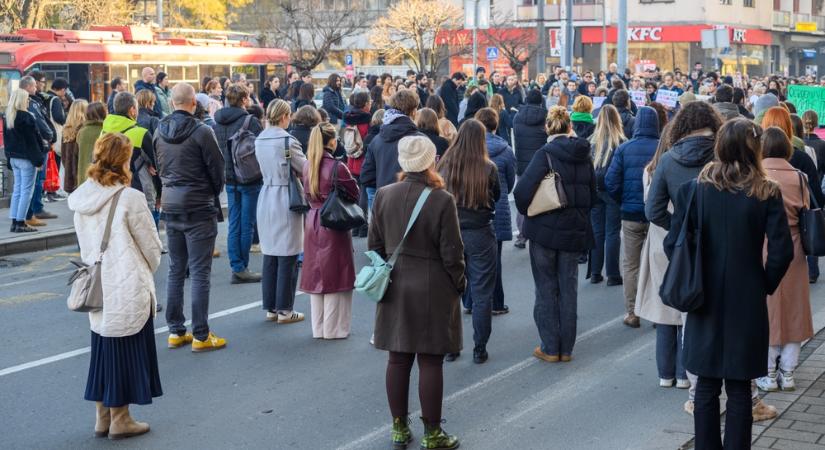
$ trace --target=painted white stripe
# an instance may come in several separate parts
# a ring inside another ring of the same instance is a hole
[[[32,278],[28,278],[23,280],[14,281],[14,282],[3,283],[0,287],[9,287],[28,283],[35,282],[56,277],[61,276],[68,278],[72,271],[66,271],[64,272],[59,272]]]
[[[60,361],[85,354],[90,352],[90,346],[78,349],[51,356],[37,360],[10,367],[0,370],[0,377],[12,374],[33,368]],[[209,315],[208,318],[210,320],[231,315],[257,307],[262,307],[262,301],[256,301],[217,312]],[[154,329],[154,334],[160,334],[168,332],[169,328],[167,326]],[[295,296],[304,294],[303,292],[297,291]],[[187,326],[191,324],[191,320],[185,323]]]
[[[525,369],[538,363],[538,359],[531,357],[502,370],[456,392],[444,398],[442,404],[445,405],[458,399],[470,393],[507,378],[511,375]],[[386,437],[386,435],[391,429],[390,425],[378,427],[360,438],[337,448],[337,450],[354,450],[362,447],[366,444],[380,437]],[[624,314],[578,335],[576,339],[577,344],[615,325],[624,319]],[[421,409],[410,414],[411,417],[421,416]]]

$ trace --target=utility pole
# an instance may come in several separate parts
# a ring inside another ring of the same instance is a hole
[[[627,54],[627,30],[628,26],[627,15],[627,0],[619,0],[618,22],[617,25],[618,30],[617,47],[617,58],[618,72],[622,74],[627,67],[628,52]],[[601,44],[606,46],[606,43]]]
[[[474,10],[473,14],[474,20],[474,25],[472,29],[473,53],[473,57],[472,61],[473,67],[473,75],[474,77],[478,66],[478,51],[477,36],[477,32],[479,25],[479,0],[473,0],[473,4]]]
[[[164,25],[163,6],[163,0],[157,0],[156,3],[157,17],[157,21],[159,28],[163,29]]]
[[[564,49],[563,56],[564,54],[564,59],[562,63],[566,70],[572,70],[574,60],[573,55],[574,38],[573,31],[573,0],[566,0],[565,3],[565,20],[564,24],[565,28],[564,38],[565,42],[563,43]]]
[[[544,20],[545,14],[545,6],[546,0],[537,0],[537,15],[536,19],[537,25],[536,29],[538,46],[536,54],[537,63],[536,67],[537,73],[546,73],[546,49],[547,33]]]
[[[608,67],[607,58],[607,23],[608,19],[607,17],[606,0],[602,0],[602,42],[600,56],[600,68],[604,69]]]

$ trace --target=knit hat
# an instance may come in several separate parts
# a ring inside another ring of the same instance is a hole
[[[526,104],[537,105],[541,105],[543,102],[542,93],[537,89],[531,89],[527,94],[525,101]]]
[[[197,93],[196,98],[197,102],[205,109],[207,109],[209,104],[210,99],[208,95],[203,93]]]
[[[754,115],[758,117],[771,108],[779,105],[779,100],[775,95],[771,94],[765,94],[760,96],[754,104],[753,111]]]
[[[679,102],[683,105],[696,101],[696,97],[693,93],[689,92],[685,92],[678,98]]]
[[[430,139],[425,136],[414,135],[405,137],[398,141],[398,162],[404,172],[414,173],[423,172],[432,166],[435,162],[436,148]]]

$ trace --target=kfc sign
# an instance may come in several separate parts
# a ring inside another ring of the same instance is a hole
[[[628,41],[662,41],[662,27],[628,27]]]
[[[735,27],[732,31],[732,41],[738,43],[743,43],[747,41],[746,36],[747,29],[735,29]]]

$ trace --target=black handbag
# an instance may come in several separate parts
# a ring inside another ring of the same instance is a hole
[[[306,198],[304,189],[301,181],[292,169],[291,162],[291,151],[289,145],[289,136],[284,137],[285,153],[286,163],[287,161],[288,179],[289,207],[290,211],[301,214],[308,212],[310,208],[310,206]]]
[[[659,294],[664,304],[681,312],[693,312],[704,304],[701,240],[702,234],[703,202],[701,198],[701,192],[698,183],[694,182],[691,186],[689,199],[686,206],[683,222],[669,261],[667,269],[660,287]],[[694,201],[697,205],[698,209],[696,230],[689,230],[691,208]]]
[[[813,209],[802,207],[799,211],[799,220],[800,238],[805,255],[820,257],[825,255],[825,214],[816,201],[813,194],[809,195]],[[808,183],[801,172],[797,171],[800,179],[800,188],[804,202],[805,190],[803,186]],[[808,186],[808,192],[810,192],[810,186]]]
[[[339,231],[345,231],[360,227],[366,224],[366,218],[363,210],[357,203],[346,198],[339,192],[338,185],[337,168],[340,162],[336,161],[332,169],[333,179],[333,185],[332,189],[320,210],[320,221],[322,226]]]

